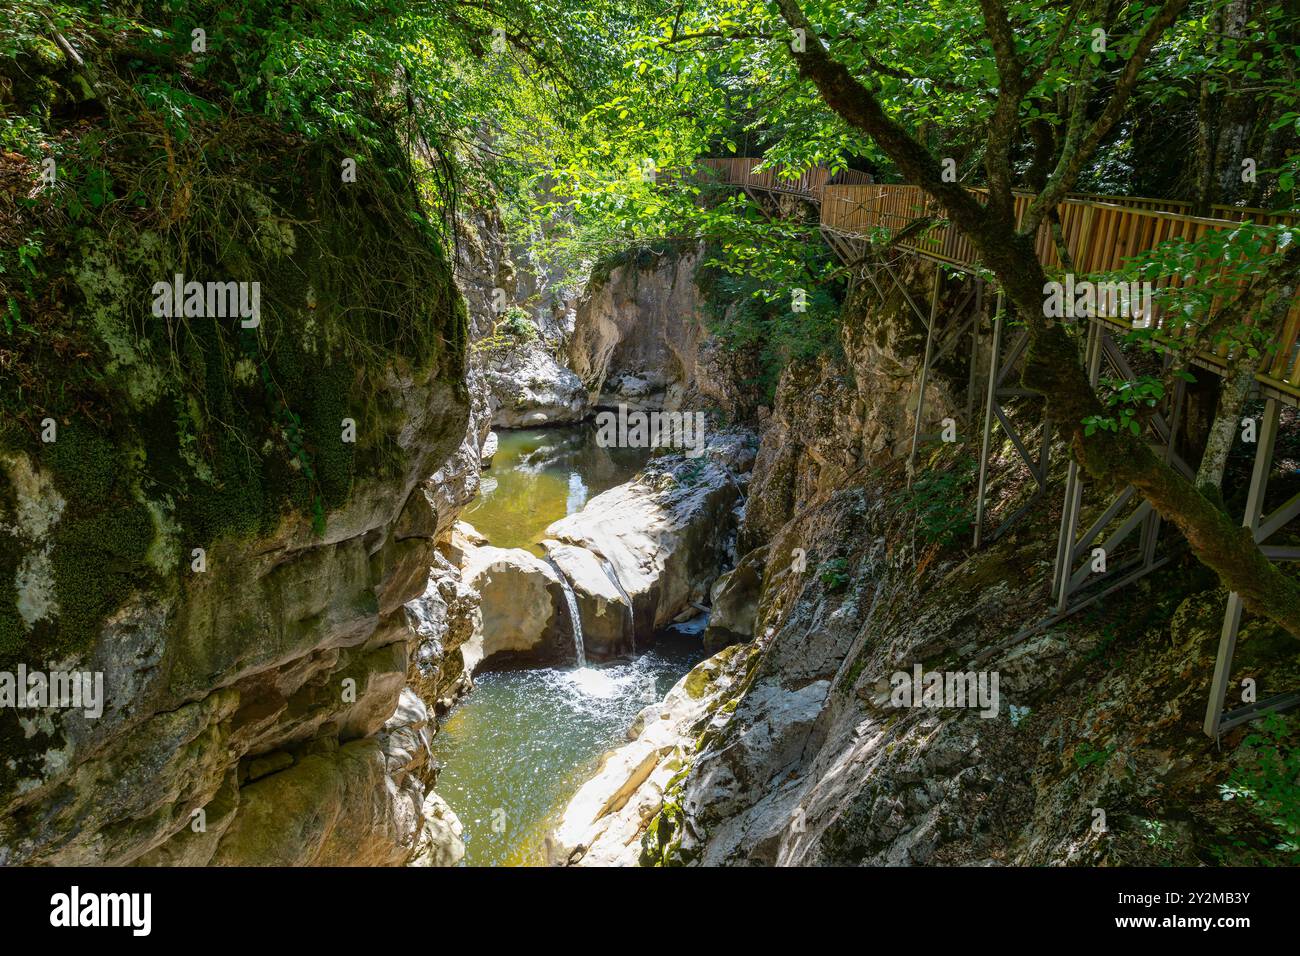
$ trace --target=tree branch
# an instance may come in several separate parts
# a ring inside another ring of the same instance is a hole
[[[939,164],[926,148],[886,114],[874,95],[839,62],[831,57],[824,47],[813,26],[803,13],[796,0],[776,0],[782,16],[792,28],[806,30],[807,40],[804,52],[792,52],[802,76],[814,83],[828,105],[850,124],[866,132],[876,140],[910,181],[920,185],[945,206],[951,217],[967,230],[984,230],[985,210],[960,184],[944,182]]]
[[[1109,101],[1089,130],[1070,148],[1068,141],[1057,167],[1046,187],[1030,205],[1021,227],[1022,234],[1031,235],[1035,233],[1047,210],[1058,205],[1075,184],[1084,164],[1121,116],[1140,78],[1145,61],[1151,50],[1187,4],[1189,0],[1164,0],[1161,9],[1151,20],[1122,71]],[[1086,101],[1080,98],[1074,109],[1086,109]]]
[[[1167,0],[1144,34],[1103,114],[1070,154],[1064,154],[1047,192],[1039,194],[1032,228],[1018,232],[985,215],[978,203],[957,184],[944,183],[930,153],[884,113],[876,98],[816,41],[795,55],[801,75],[815,83],[825,102],[850,124],[871,136],[906,176],[947,206],[951,218],[969,237],[985,266],[990,269],[1027,326],[1029,341],[1022,381],[1027,387],[1043,395],[1050,417],[1061,425],[1075,456],[1091,476],[1106,485],[1131,485],[1183,534],[1197,557],[1216,572],[1225,585],[1240,594],[1246,606],[1300,636],[1300,589],[1256,547],[1252,534],[1235,523],[1189,481],[1157,457],[1145,443],[1130,434],[1101,431],[1086,436],[1083,419],[1105,413],[1080,364],[1077,345],[1058,322],[1047,320],[1042,309],[1045,273],[1031,240],[1041,218],[1063,198],[1085,161],[1120,115],[1138,80],[1145,57],[1188,0]],[[795,0],[776,0],[783,17],[793,27],[815,33]]]

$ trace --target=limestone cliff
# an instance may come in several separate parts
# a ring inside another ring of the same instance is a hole
[[[432,220],[413,188],[409,160],[398,143],[353,182],[339,176],[343,157],[247,116],[176,139],[140,117],[87,111],[90,120],[60,134],[58,156],[95,152],[93,166],[74,160],[53,189],[38,191],[36,163],[13,152],[3,156],[5,221],[44,237],[39,259],[5,290],[15,326],[0,381],[0,670],[102,674],[103,710],[5,708],[0,714],[0,864],[311,864],[439,862],[446,815],[427,791],[429,715],[421,699],[405,689],[416,639],[403,606],[424,590],[440,524],[425,483],[463,443],[471,401],[464,384],[468,319]],[[230,282],[260,298],[260,310],[212,312],[212,286]],[[175,283],[186,293],[183,308],[159,309],[158,297]],[[54,57],[48,84],[57,91],[67,79]],[[184,282],[210,290],[192,301]]]
[[[762,398],[746,380],[753,374],[743,354],[726,352],[708,332],[708,294],[701,289],[696,275],[705,256],[703,248],[644,250],[601,265],[578,300],[573,333],[568,342],[569,366],[584,383],[593,405],[612,407],[622,403],[633,409],[716,410],[729,419],[751,418]]]
[[[1279,833],[1243,794],[1236,774],[1257,772],[1260,739],[1239,728],[1216,745],[1199,731],[1225,597],[1211,576],[1187,557],[1091,610],[1014,641],[1024,626],[1043,618],[1059,513],[1061,464],[1026,521],[991,546],[972,552],[969,539],[976,426],[964,409],[971,368],[955,356],[932,376],[923,433],[950,415],[958,424],[959,442],[926,445],[911,489],[900,460],[909,445],[924,327],[896,287],[884,301],[868,286],[858,288],[844,308],[843,358],[787,366],[763,438],[746,502],[738,565],[715,586],[710,634],[728,648],[689,674],[662,704],[646,709],[625,746],[612,754],[569,806],[551,842],[555,862],[586,864],[700,865],[1201,863],[1260,861],[1277,852]],[[893,678],[919,664],[927,671],[972,671],[1000,678],[998,708],[896,707]],[[1261,623],[1245,630],[1234,685],[1247,675],[1276,690],[1300,681],[1300,662],[1288,637]],[[999,437],[993,452],[1001,483],[991,499],[999,517],[1025,500],[1010,444]],[[901,276],[915,301],[924,301],[929,270],[915,267]],[[1036,436],[1032,405],[1019,422]]]

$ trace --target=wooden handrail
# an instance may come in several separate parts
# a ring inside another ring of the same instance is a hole
[[[873,184],[869,174],[849,170],[832,175],[827,167],[817,166],[795,172],[779,168],[755,170],[765,160],[756,157],[704,158],[697,176],[740,187],[799,196],[820,205],[821,227],[849,238],[896,237],[903,229],[928,219],[933,222],[898,241],[897,247],[968,272],[978,267],[978,256],[968,237],[948,221],[944,209],[918,186]],[[1189,216],[1190,202],[1087,194],[1072,194],[1057,207],[1064,243],[1072,261],[1072,272],[1079,276],[1119,272],[1127,259],[1176,237],[1196,241],[1217,230],[1238,228],[1247,220],[1259,226],[1298,223],[1300,214],[1221,205],[1213,206],[1214,217]],[[1300,297],[1291,308],[1274,342],[1276,348],[1268,368],[1257,378],[1294,405],[1300,397]],[[1040,260],[1049,271],[1062,269],[1060,254],[1047,223],[1039,226],[1034,245]],[[1217,370],[1227,366],[1228,346],[1198,353],[1199,362]],[[1021,222],[1035,195],[1029,191],[1013,190],[1016,221]],[[1183,275],[1170,275],[1153,283],[1155,289],[1182,286]],[[1128,319],[1108,318],[1113,324],[1128,326]],[[988,190],[973,188],[970,193],[985,198]],[[1158,308],[1152,320],[1158,326],[1161,319]]]
[[[1198,240],[1215,231],[1239,228],[1242,221],[1201,217],[1142,206],[1150,200],[1125,201],[1125,197],[1106,197],[1106,201],[1071,197],[1058,206],[1065,248],[1069,251],[1075,276],[1120,272],[1125,261],[1170,239]],[[900,240],[897,246],[966,271],[974,270],[979,260],[969,238],[949,222],[938,203],[917,186],[826,187],[821,199],[821,223],[825,229],[844,235],[866,238],[884,233],[892,238],[917,220],[933,219],[935,225]],[[1275,349],[1269,365],[1257,378],[1293,404],[1300,395],[1300,298],[1292,306],[1274,341]],[[1048,224],[1043,223],[1034,238],[1038,258],[1048,270],[1061,270],[1062,262]],[[1219,370],[1227,364],[1228,345],[1198,352],[1200,363]],[[1294,224],[1299,216],[1287,213],[1267,213],[1251,220],[1257,225]],[[1017,222],[1022,219],[1034,196],[1018,191],[1013,200]],[[1183,275],[1174,273],[1153,283],[1154,290],[1184,285]],[[1151,320],[1158,327],[1161,320],[1158,308]],[[1128,325],[1126,320],[1114,318],[1111,324]]]
[[[833,174],[826,166],[815,166],[796,171],[778,167],[761,171],[754,169],[765,160],[757,157],[734,157],[730,158],[711,158],[700,160],[700,166],[712,171],[720,183],[769,192],[795,195],[819,202],[826,185],[864,185],[874,182],[870,174],[854,170],[843,170]],[[706,172],[703,178],[713,178]]]

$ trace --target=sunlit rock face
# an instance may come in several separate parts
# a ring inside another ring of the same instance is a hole
[[[541,338],[508,342],[486,352],[482,358],[483,374],[488,387],[491,422],[497,428],[521,428],[579,422],[588,414],[587,395],[580,380],[573,372],[561,365],[551,353],[548,345]]]
[[[621,262],[591,280],[577,303],[573,332],[567,343],[568,364],[584,385],[592,405],[603,407],[623,405],[637,410],[717,408],[732,419],[749,417],[761,401],[747,369],[736,355],[721,349],[707,333],[706,300],[694,277],[702,255],[697,249],[646,254],[628,262]]]
[[[462,650],[466,668],[472,672],[482,665],[519,661],[539,662],[573,659],[574,649],[571,627],[559,575],[550,564],[526,550],[483,546],[467,548],[463,555],[461,569],[463,582],[479,594],[479,606],[471,637]]]
[[[924,332],[897,288],[885,300],[861,286],[844,312],[844,359],[791,366],[784,371],[748,488],[736,565],[715,584],[707,641],[730,644],[709,664],[722,679],[696,679],[689,703],[677,689],[633,728],[633,742],[610,756],[567,808],[552,838],[554,862],[581,865],[1017,865],[1205,863],[1204,850],[1246,817],[1215,793],[1244,755],[1239,737],[1213,748],[1199,731],[1222,615],[1222,595],[1210,578],[1188,580],[1185,566],[1161,583],[1113,595],[1099,620],[1082,615],[1013,644],[1022,627],[1043,617],[1057,517],[1050,512],[1021,524],[991,547],[971,552],[964,534],[949,548],[935,540],[924,518],[938,502],[970,503],[969,493],[908,489],[901,461],[909,444]],[[909,678],[915,665],[999,676],[998,707],[900,705],[892,695],[900,672]],[[967,436],[972,424],[962,411],[967,375],[932,375],[925,405],[933,420],[952,415]],[[1295,652],[1283,657],[1265,640],[1258,645],[1278,687],[1298,680]],[[899,273],[914,299],[923,297],[931,273],[922,265]],[[948,474],[959,462],[930,446],[922,452],[931,473]],[[1019,506],[1003,470],[996,489],[1005,510]],[[1093,827],[1096,808],[1120,807],[1103,835]],[[994,457],[1002,468],[1014,454],[1009,442]]]
[[[735,530],[731,512],[741,493],[743,471],[729,468],[722,453],[693,460],[677,454],[657,459],[636,479],[594,497],[583,509],[552,524],[547,530],[547,551],[573,583],[586,620],[592,619],[593,642],[612,647],[650,639],[655,629],[690,615],[709,598],[710,588],[728,559],[728,546]],[[744,437],[734,443],[744,446]]]
[[[697,665],[672,688],[662,701],[650,704],[637,716],[628,732],[629,742],[606,755],[594,776],[575,793],[546,839],[546,854],[551,865],[612,866],[638,865],[641,855],[641,837],[648,821],[655,820],[664,808],[664,794],[672,789],[674,778],[685,768],[685,756],[691,751],[694,738],[711,725],[720,724],[725,718],[718,710],[743,679],[754,656],[750,647],[734,646]]]

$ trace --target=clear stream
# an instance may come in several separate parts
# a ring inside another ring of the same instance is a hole
[[[569,799],[593,772],[601,754],[622,742],[633,718],[646,705],[662,698],[674,683],[704,656],[697,627],[687,625],[658,634],[652,646],[634,658],[585,668],[537,668],[478,673],[473,692],[443,719],[432,749],[442,768],[435,788],[457,814],[465,828],[466,865],[543,865],[544,838]],[[631,478],[648,458],[645,450],[599,448],[594,441],[594,428],[583,426],[499,433],[499,446],[491,469],[484,474],[480,499],[462,515],[495,546],[536,548],[546,525],[581,508],[590,497]]]
[[[594,425],[586,425],[498,432],[499,445],[491,468],[482,474],[479,497],[461,516],[487,538],[494,547],[525,548],[541,553],[536,546],[549,523],[581,509],[590,498],[632,478],[649,457],[649,449],[602,448],[596,443]]]

